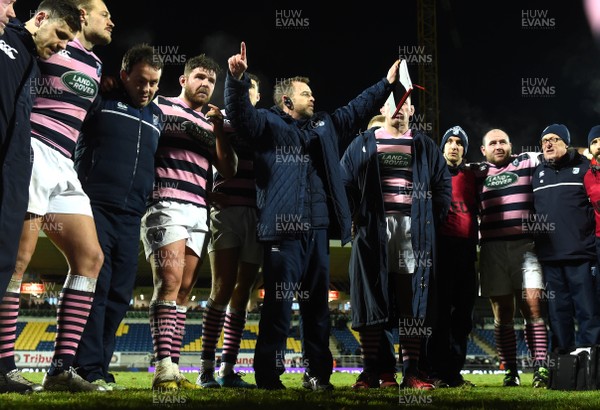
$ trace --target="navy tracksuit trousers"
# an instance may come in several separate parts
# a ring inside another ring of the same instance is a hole
[[[22,233],[29,198],[28,189],[30,183],[32,168],[32,152],[30,146],[30,134],[25,135],[26,141],[18,139],[23,133],[14,133],[0,149],[0,163],[2,167],[0,171],[0,301],[3,296],[14,273],[20,238]]]
[[[302,325],[304,364],[308,373],[328,381],[332,372],[333,360],[329,347],[330,323],[328,302],[329,282],[329,245],[327,229],[314,229],[302,233],[300,239],[284,240],[265,246],[263,271],[265,295],[259,325],[259,331],[253,365],[258,386],[272,384],[285,370],[285,358],[286,342],[290,329],[292,310],[294,295],[299,303]]]
[[[96,205],[92,206],[99,242],[104,254],[104,263],[98,277],[93,304],[88,321],[77,351],[75,365],[78,369],[78,373],[88,381],[103,379],[109,382],[114,382],[113,376],[107,371],[115,349],[116,332],[128,309],[133,293],[137,271],[140,242],[140,231],[141,217]]]
[[[587,346],[600,343],[600,302],[597,298],[598,294],[598,271],[595,260],[554,263],[546,263],[542,262],[542,266],[548,300],[548,312],[551,335],[551,346],[552,350],[570,351],[576,347]],[[575,318],[577,321],[578,327],[577,338],[575,331]]]

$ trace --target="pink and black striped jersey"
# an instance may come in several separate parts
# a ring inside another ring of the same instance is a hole
[[[399,137],[395,137],[390,134],[383,128],[379,128],[375,132],[379,165],[381,184],[383,195],[385,213],[396,213],[401,212],[410,216],[412,204],[412,187],[413,183],[412,168],[412,156],[413,158],[412,146],[413,142],[412,133],[410,129],[403,135]]]
[[[84,119],[97,100],[102,69],[102,63],[94,53],[85,49],[78,39],[68,42],[66,49],[55,54],[45,61],[38,61],[42,76],[34,85],[37,96],[34,101],[31,117],[32,136],[60,152],[68,158],[72,157]]]
[[[236,152],[238,159],[237,171],[235,176],[225,180],[215,169],[213,174],[214,180],[213,191],[228,195],[227,206],[237,206],[256,207],[256,188],[254,168],[254,152],[249,140],[242,137],[231,127],[230,122],[226,119],[224,125],[224,131],[228,134],[230,143]]]
[[[213,131],[213,125],[208,121],[203,113],[195,111],[188,106],[178,97],[167,97],[159,96],[154,100],[164,114],[164,127],[159,142],[155,158],[155,181],[151,198],[151,202],[157,202],[161,200],[170,200],[185,203],[189,203],[203,207],[207,207],[206,193],[213,155],[212,150],[184,132],[181,124],[185,121],[192,121],[201,127]]]
[[[512,158],[511,162],[501,167],[488,163],[477,172],[478,187],[480,195],[480,241],[493,240],[513,240],[532,236],[525,227],[530,215],[534,209],[533,198],[532,177],[539,162],[538,156],[533,153],[523,153]]]

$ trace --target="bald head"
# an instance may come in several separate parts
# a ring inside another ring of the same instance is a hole
[[[492,129],[485,134],[482,141],[481,151],[487,161],[495,165],[500,166],[508,162],[512,153],[512,146],[508,134],[500,129]]]

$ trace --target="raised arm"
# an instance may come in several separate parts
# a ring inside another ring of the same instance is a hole
[[[228,63],[228,71],[225,82],[225,109],[233,127],[240,135],[250,138],[256,138],[263,137],[266,123],[266,113],[258,111],[251,103],[248,94],[250,83],[249,77],[244,75],[247,68],[246,45],[242,41],[240,49],[240,53],[229,58]]]
[[[229,70],[231,74],[235,79],[240,80],[247,69],[248,68],[246,52],[246,46],[244,42],[241,42],[240,53],[232,56],[228,59],[228,64]]]
[[[357,97],[352,100],[345,106],[338,108],[332,115],[333,120],[341,140],[340,145],[341,149],[345,148],[352,138],[358,134],[359,127],[370,119],[383,105],[393,89],[393,85],[397,81],[399,68],[400,60],[396,60],[388,70],[386,77],[364,91]]]

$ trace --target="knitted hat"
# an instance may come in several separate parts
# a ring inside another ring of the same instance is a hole
[[[597,126],[592,127],[588,135],[588,149],[593,140],[600,137],[600,125],[595,125]]]
[[[569,131],[565,125],[561,124],[553,124],[548,126],[543,130],[541,135],[540,140],[547,134],[554,134],[561,138],[565,143],[566,145],[570,145],[570,135]]]
[[[460,138],[462,142],[464,149],[464,155],[466,155],[468,148],[468,137],[465,131],[459,126],[454,126],[446,131],[442,138],[440,146],[443,152],[446,143],[451,136],[455,136]]]

